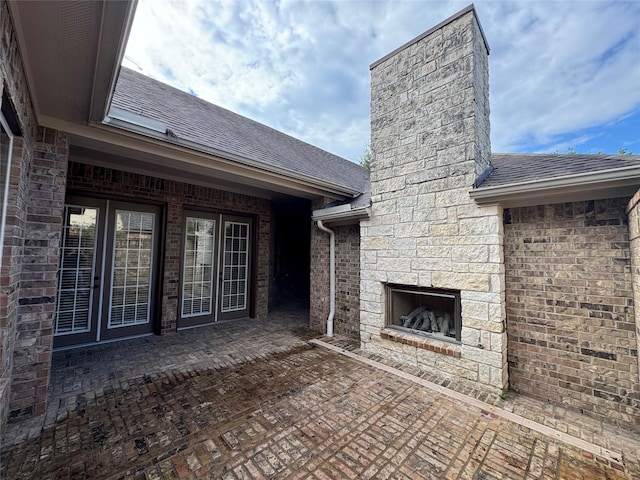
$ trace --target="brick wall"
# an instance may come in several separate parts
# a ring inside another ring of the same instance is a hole
[[[5,92],[15,108],[23,137],[14,138],[8,195],[6,224],[4,245],[0,246],[0,253],[3,258],[0,274],[0,431],[2,431],[10,409],[11,376],[13,371],[14,348],[18,326],[18,306],[20,282],[22,274],[23,252],[29,191],[29,178],[31,171],[34,139],[37,127],[26,82],[23,68],[7,3],[3,0],[0,4],[0,94]]]
[[[18,316],[9,415],[10,419],[43,414],[45,410],[52,352],[59,252],[61,238],[68,153],[68,137],[66,133],[39,127],[35,140],[31,167],[25,225],[22,270],[19,293]]]
[[[179,282],[181,257],[183,210],[185,206],[198,207],[255,216],[255,223],[257,244],[256,257],[254,261],[256,278],[255,291],[255,310],[257,318],[265,318],[268,313],[269,275],[269,262],[271,207],[269,200],[229,192],[105,168],[71,162],[67,188],[102,195],[124,198],[162,202],[166,204],[167,223],[165,240],[161,326],[162,333],[174,331],[177,325]]]
[[[637,328],[634,311],[629,237],[626,210],[628,199],[613,199],[510,209],[505,211],[505,250],[509,376],[511,388],[545,400],[561,403],[610,420],[628,424],[637,423],[640,416],[640,386],[638,382],[638,359]]]
[[[329,258],[330,250],[329,235],[318,228],[315,222],[311,222],[310,271],[310,308],[309,315],[310,327],[313,331],[322,332],[326,332],[326,322],[329,312],[329,296],[330,292],[329,283]],[[316,210],[321,208],[329,202],[329,199],[323,198],[319,198],[312,201],[312,210]]]
[[[640,190],[638,190],[627,206],[629,229],[630,251],[632,271],[632,288],[633,292],[634,306],[640,305]],[[635,331],[636,339],[636,353],[640,352],[640,322],[636,313]],[[637,426],[640,426],[640,415],[636,414],[635,421]],[[640,355],[637,355],[638,363],[638,369],[640,372]],[[636,394],[636,400],[640,403],[640,394]],[[640,382],[640,376],[635,378]]]
[[[334,320],[334,332],[359,339],[360,321],[360,231],[359,224],[340,226],[334,228],[336,245],[336,310]]]
[[[334,322],[334,333],[359,338],[360,322],[360,242],[359,225],[334,226],[330,225],[324,225],[335,233],[336,299]],[[310,328],[315,331],[326,332],[326,323],[330,309],[330,247],[329,234],[320,230],[314,221],[311,227],[311,269],[310,276],[311,280],[310,295]],[[326,203],[328,199],[316,200],[313,204],[313,209],[319,209]]]

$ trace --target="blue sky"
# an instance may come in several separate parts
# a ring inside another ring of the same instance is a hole
[[[124,65],[353,161],[357,161],[369,142],[370,64],[468,5],[470,1],[403,0],[283,0],[279,1],[249,0],[140,0],[125,56]],[[507,1],[475,0],[475,6],[491,50],[490,64],[491,139],[493,152],[547,152],[616,153],[621,147],[640,155],[640,1]]]

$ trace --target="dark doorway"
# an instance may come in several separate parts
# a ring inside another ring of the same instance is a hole
[[[293,198],[276,198],[272,203],[272,276],[269,307],[270,310],[286,303],[308,304],[310,288],[310,251],[311,205],[309,200]]]

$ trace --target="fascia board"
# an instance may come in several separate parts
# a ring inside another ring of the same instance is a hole
[[[243,157],[216,149],[204,146],[195,142],[162,134],[155,130],[149,129],[124,122],[114,122],[112,121],[108,124],[120,130],[131,131],[141,134],[158,142],[169,147],[173,145],[220,158],[239,163],[250,168],[257,169],[263,172],[267,172],[284,177],[311,184],[334,195],[337,194],[342,197],[355,197],[363,193],[353,189],[340,186],[330,182],[320,181],[316,178],[303,175],[288,170],[266,165]]]
[[[371,210],[369,206],[361,207],[353,209],[349,208],[348,210],[336,211],[332,209],[336,207],[326,209],[314,210],[312,213],[312,221],[322,220],[324,222],[335,222],[349,220],[357,221],[358,220],[370,217]]]
[[[579,192],[599,190],[598,191],[610,190],[614,191],[621,187],[640,187],[640,165],[574,175],[569,175],[548,179],[528,181],[499,186],[474,189],[468,192],[471,198],[481,205],[509,202],[511,200],[520,200],[528,198],[532,200],[541,197],[549,198],[555,195],[564,195]]]
[[[312,215],[321,215],[325,216],[328,215],[339,214],[351,211],[351,205],[347,204],[343,204],[345,205],[341,205],[315,210],[313,211]]]
[[[127,2],[119,2],[105,1],[103,5],[101,24],[91,101],[89,118],[89,122],[98,122],[103,119],[111,104],[119,72],[134,19],[137,6],[137,0],[132,0]]]

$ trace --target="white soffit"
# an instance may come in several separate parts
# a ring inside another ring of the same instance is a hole
[[[79,2],[57,1],[10,1],[9,5],[15,25],[17,37],[34,108],[40,124],[46,126],[46,120],[53,118],[76,123],[87,124],[94,101],[103,110],[96,115],[103,117],[120,64],[136,3],[120,1],[93,1]],[[104,78],[97,79],[97,74]]]

